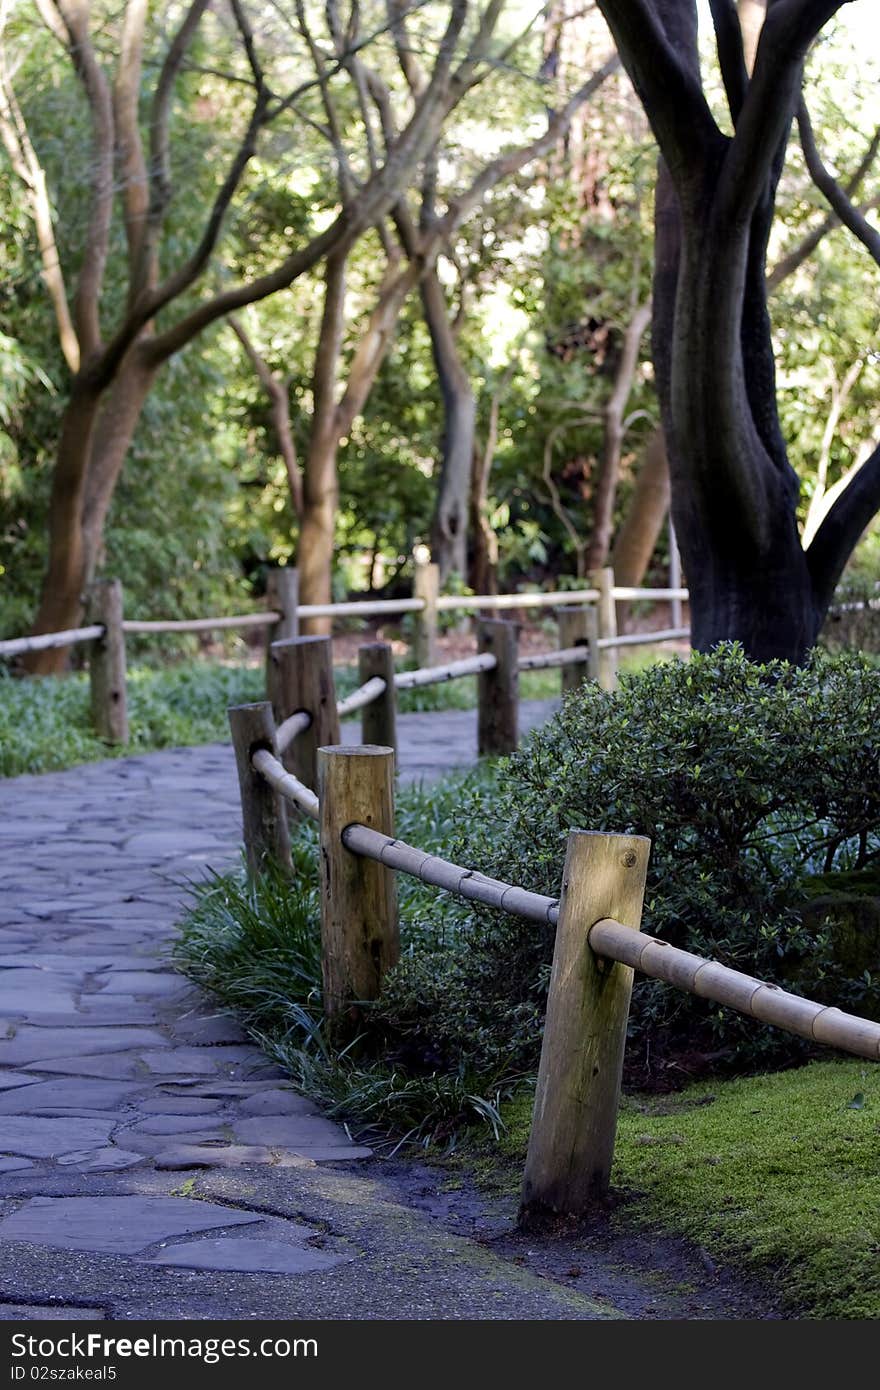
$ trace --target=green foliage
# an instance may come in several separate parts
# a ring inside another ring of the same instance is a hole
[[[166,669],[135,667],[128,670],[128,703],[132,742],[126,747],[108,746],[92,731],[87,674],[79,673],[68,676],[18,680],[0,670],[0,777],[56,770],[82,762],[154,749],[228,740],[227,705],[263,699],[264,677],[262,669],[195,661]]]
[[[876,1011],[880,1002],[878,983],[871,975],[853,979],[835,962],[833,933],[827,924],[802,919],[807,882],[814,873],[863,867],[880,855],[880,784],[876,730],[880,721],[880,671],[862,658],[816,656],[804,670],[781,663],[755,666],[734,646],[623,677],[616,695],[586,684],[565,702],[564,710],[510,759],[490,815],[474,805],[461,854],[484,870],[545,893],[558,894],[568,829],[574,827],[645,834],[653,840],[644,929],[674,944],[842,1007]],[[736,1049],[737,1060],[798,1051],[798,1043],[656,982],[643,982],[634,992],[631,1029],[644,1047],[712,1045]],[[487,914],[483,944],[472,965],[474,991],[496,988],[498,1009],[539,1002],[552,947],[550,936],[512,920],[494,922]]]

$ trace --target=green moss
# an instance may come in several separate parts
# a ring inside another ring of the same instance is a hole
[[[715,1259],[775,1280],[790,1308],[815,1318],[870,1319],[880,1318],[880,1069],[868,1063],[829,1061],[783,1072],[695,1086],[675,1096],[624,1098],[619,1121],[613,1183],[632,1197],[614,1215],[619,1226],[647,1226],[682,1235],[701,1245]],[[461,1153],[485,1186],[515,1190],[520,1181],[531,1117],[531,1097],[525,1096],[503,1109],[506,1131],[497,1147],[482,1141]]]

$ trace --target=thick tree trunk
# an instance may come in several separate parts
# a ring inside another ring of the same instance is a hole
[[[337,460],[338,440],[334,433],[323,432],[312,437],[305,462],[302,512],[297,557],[301,604],[325,604],[332,601],[331,584],[338,499]],[[331,622],[330,618],[306,618],[301,625],[303,633],[310,635],[325,635],[330,633]]]
[[[62,423],[49,512],[49,556],[37,615],[32,629],[34,633],[57,631],[77,626],[82,618],[84,590],[101,564],[106,519],[115,487],[156,371],[145,366],[136,348],[131,350],[110,387],[102,396],[75,384]],[[58,674],[68,668],[71,651],[68,647],[29,654],[23,665],[34,674]]]
[[[439,565],[441,584],[454,572],[462,578],[466,575],[469,499],[475,438],[476,402],[469,378],[461,361],[442,286],[434,270],[430,270],[423,279],[420,286],[425,319],[430,333],[433,355],[443,400],[444,428],[440,477],[431,540],[432,559]]]

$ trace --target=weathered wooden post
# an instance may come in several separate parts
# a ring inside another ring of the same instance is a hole
[[[329,637],[313,636],[292,638],[272,643],[270,650],[269,695],[277,724],[281,723],[295,713],[306,710],[312,718],[309,728],[299,735],[282,755],[285,768],[312,790],[317,791],[317,749],[322,745],[340,743],[340,733],[332,661],[332,642]]]
[[[86,623],[104,625],[104,634],[89,645],[90,700],[93,725],[101,738],[111,743],[128,743],[129,733],[127,709],[125,637],[123,627],[123,592],[120,580],[108,579],[93,582],[88,589],[86,599]]]
[[[594,572],[590,577],[591,583],[599,590],[600,596],[598,602],[598,626],[600,639],[616,638],[618,634],[616,602],[613,593],[615,581],[613,568],[608,567]],[[618,651],[616,647],[602,647],[599,652],[599,667],[598,680],[602,688],[608,691],[613,691],[617,689]]]
[[[518,629],[516,624],[494,619],[479,619],[477,626],[478,653],[489,653],[495,657],[495,667],[478,673],[478,755],[502,755],[514,752],[517,748],[518,732],[519,673],[518,666]]]
[[[272,706],[265,702],[229,707],[228,715],[240,786],[243,833],[248,870],[251,875],[258,875],[268,857],[289,870],[291,864],[286,803],[252,765],[253,754],[263,748],[277,754]]]
[[[413,596],[424,601],[424,607],[413,615],[415,621],[414,630],[413,652],[417,668],[431,667],[437,664],[437,599],[439,595],[439,568],[436,564],[417,561],[415,565]]]
[[[299,635],[298,603],[299,597],[298,570],[294,567],[274,567],[268,573],[265,598],[267,611],[279,613],[279,620],[266,627],[266,682],[267,696],[271,699],[271,650],[273,642],[288,640]]]
[[[394,663],[392,646],[387,643],[372,643],[359,646],[358,657],[359,680],[362,685],[372,678],[379,677],[385,681],[384,693],[364,707],[362,713],[362,741],[364,745],[375,745],[391,747],[396,753],[397,745],[396,723],[397,705],[397,694],[394,682]]]
[[[386,746],[322,747],[318,754],[320,822],[323,1006],[332,1028],[339,1033],[357,1031],[361,1003],[378,998],[384,975],[398,962],[400,952],[395,872],[374,860],[351,853],[343,844],[342,833],[349,825],[359,823],[392,837],[394,833],[393,779],[394,775],[394,751]]]
[[[548,1215],[582,1215],[608,1192],[614,1145],[633,970],[595,955],[588,942],[592,925],[606,917],[639,931],[650,845],[646,837],[574,831],[569,837],[535,1104],[524,1178],[520,1219],[525,1225]]]
[[[564,650],[583,645],[587,650],[587,660],[583,663],[573,663],[561,667],[561,693],[564,695],[579,687],[585,678],[598,680],[599,649],[596,644],[598,637],[598,614],[595,603],[581,607],[561,607],[557,609],[558,631],[558,648]]]

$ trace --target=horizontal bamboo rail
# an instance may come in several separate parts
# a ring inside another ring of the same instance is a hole
[[[282,614],[269,610],[249,614],[211,618],[174,620],[125,620],[121,626],[126,634],[191,633],[228,629],[271,626],[281,621]]]
[[[652,978],[660,980],[812,1041],[837,1048],[876,1061],[880,1060],[880,1024],[848,1014],[836,1008],[819,1004],[720,964],[684,951],[656,938],[645,937],[613,920],[603,919],[594,924],[589,933],[589,943],[595,953],[629,966]]]
[[[71,646],[79,643],[97,640],[103,636],[105,630],[103,625],[94,624],[85,627],[57,632],[0,641],[0,656],[9,657],[25,653]]]
[[[691,631],[690,627],[683,627],[640,633],[634,633],[605,638],[599,638],[597,644],[600,649],[605,649],[645,645],[676,640],[683,640],[690,637]]]
[[[587,663],[589,659],[589,651],[587,645],[581,645],[576,647],[564,648],[548,652],[527,655],[518,659],[518,670],[525,671],[547,669],[579,663]]]
[[[612,585],[611,590],[613,599],[634,601],[643,600],[689,600],[689,592],[688,588],[643,588]]]
[[[493,669],[496,664],[496,659],[490,652],[457,660],[443,665],[412,671],[405,671],[395,675],[394,682],[396,690],[405,690],[427,686]]]
[[[306,731],[311,725],[312,717],[307,711],[301,710],[293,714],[277,727],[276,734],[276,744],[279,754],[284,753],[299,734]]]
[[[386,689],[386,681],[381,677],[372,677],[345,698],[337,703],[337,713],[340,719],[360,710],[381,697]]]
[[[577,590],[567,590],[560,592],[530,592],[496,595],[482,595],[464,596],[448,595],[438,597],[436,601],[437,612],[466,611],[478,609],[494,610],[513,609],[587,603],[598,600],[599,590],[592,588]]]
[[[558,900],[486,876],[477,871],[459,866],[363,825],[351,824],[342,831],[342,843],[351,852],[412,876],[423,882],[522,918],[545,925],[555,923],[558,915]]]
[[[267,749],[259,749],[252,756],[252,765],[278,793],[295,804],[310,818],[317,819],[319,815],[319,805],[318,796],[292,774],[286,771],[279,759]]]
[[[424,606],[422,599],[401,599],[399,600],[357,600],[326,604],[298,605],[297,612],[299,618],[362,616],[416,612],[421,611]]]

